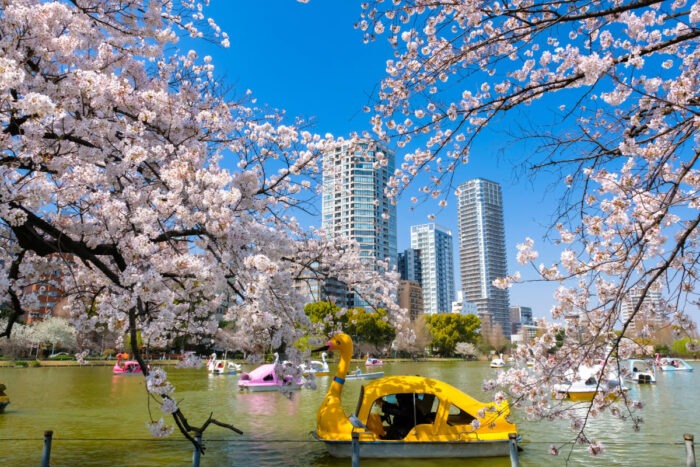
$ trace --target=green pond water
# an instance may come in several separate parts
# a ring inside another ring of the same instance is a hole
[[[51,466],[192,466],[193,448],[177,431],[168,439],[153,439],[146,427],[149,407],[144,378],[140,376],[112,375],[110,366],[0,368],[0,382],[6,384],[11,403],[0,417],[0,466],[32,466],[41,464],[44,431],[53,430]],[[237,376],[211,376],[204,370],[166,368],[170,379],[176,387],[176,398],[192,425],[200,425],[212,414],[220,421],[233,424],[245,433],[238,435],[223,428],[211,426],[204,435],[206,450],[200,461],[200,466],[350,466],[350,459],[334,459],[308,433],[314,429],[316,411],[330,383],[330,377],[318,378],[318,390],[300,390],[291,400],[278,393],[238,393]],[[512,411],[521,437],[520,466],[560,465],[685,466],[686,456],[683,433],[699,435],[700,369],[696,364],[695,372],[658,373],[656,385],[646,386],[629,385],[631,398],[641,400],[645,407],[641,414],[645,421],[639,433],[633,433],[630,426],[608,415],[591,421],[590,434],[607,447],[602,456],[592,457],[581,447],[575,447],[570,456],[566,447],[558,458],[548,454],[550,445],[568,442],[574,436],[565,421],[527,421],[522,413]],[[481,380],[494,375],[487,362],[401,362],[384,364],[385,374],[413,374],[444,380],[484,402],[492,396],[481,391]],[[361,459],[360,466],[423,466],[510,466],[510,458],[483,459],[385,460]],[[343,395],[343,403],[348,414],[354,411],[362,381],[347,381]],[[149,408],[155,419],[164,416],[153,402]]]

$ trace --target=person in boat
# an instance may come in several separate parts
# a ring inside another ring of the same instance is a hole
[[[395,404],[385,400],[382,406],[382,409],[385,415],[385,419],[389,422],[389,426],[383,439],[392,440],[399,440],[404,438],[416,424],[414,405],[414,394],[409,393],[396,394],[397,403]]]

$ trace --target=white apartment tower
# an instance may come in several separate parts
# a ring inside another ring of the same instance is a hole
[[[625,323],[631,320],[631,328],[639,335],[644,336],[648,332],[652,332],[656,329],[663,327],[666,323],[663,303],[661,292],[657,291],[647,291],[643,299],[642,297],[643,291],[641,288],[635,288],[630,290],[621,305],[621,321]],[[635,315],[635,309],[637,310]]]
[[[393,151],[381,143],[367,139],[342,141],[323,155],[322,228],[330,234],[341,236],[355,240],[360,246],[362,258],[373,264],[377,260],[389,260],[391,266],[396,265],[397,257],[396,207],[385,194],[385,188],[395,168],[395,157]]]
[[[503,204],[500,184],[484,179],[473,179],[458,186],[458,220],[461,287],[466,301],[477,306],[477,313],[484,321],[500,327],[505,337],[509,338],[511,327],[508,290],[499,289],[493,286],[494,279],[505,277],[507,273]]]
[[[450,313],[455,294],[453,252],[453,239],[450,231],[433,223],[411,226],[411,249],[420,251],[424,314]]]

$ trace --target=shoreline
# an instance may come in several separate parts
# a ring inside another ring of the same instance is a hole
[[[76,360],[0,360],[0,368],[13,368],[17,369],[51,367],[100,366],[113,367],[116,361],[117,360],[88,360],[86,365],[80,365]],[[384,359],[384,363],[394,363],[407,362],[424,363],[453,361],[474,362],[486,362],[490,361],[486,359],[472,360],[466,360],[455,358],[424,358],[416,360],[406,359]],[[153,360],[147,363],[156,366],[176,366],[181,360],[170,360]],[[352,359],[351,364],[363,365],[364,359]],[[682,358],[687,362],[698,362],[700,360],[691,358]],[[250,362],[242,361],[234,361],[238,363],[246,365]],[[23,362],[27,365],[22,364],[18,365],[17,362]],[[332,360],[328,363],[334,363]]]
[[[81,365],[75,360],[52,360],[20,359],[18,360],[0,360],[0,368],[20,368],[55,367],[92,366],[113,366],[117,360],[87,360],[87,364]],[[458,358],[434,358],[422,358],[417,360],[407,359],[382,359],[386,363],[413,362],[424,363],[454,361],[470,361],[474,362],[479,361],[487,362],[489,360],[465,360]],[[149,364],[157,366],[176,366],[181,360],[162,360],[158,359],[149,361]],[[350,360],[352,364],[360,365],[364,363],[364,358]],[[231,361],[242,364],[249,364],[249,362],[236,360]],[[17,362],[24,362],[28,365],[17,365]],[[334,363],[331,359],[328,363]]]

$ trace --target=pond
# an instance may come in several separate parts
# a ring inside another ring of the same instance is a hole
[[[110,366],[0,368],[0,382],[6,384],[11,403],[0,417],[0,458],[5,466],[39,465],[42,455],[44,430],[53,430],[51,466],[192,466],[193,448],[178,432],[166,439],[154,439],[146,428],[149,407],[144,378],[138,376],[112,375]],[[238,465],[243,466],[348,466],[350,460],[330,458],[323,446],[308,435],[315,427],[316,412],[332,377],[318,377],[318,390],[302,390],[289,399],[278,393],[239,393],[236,375],[211,376],[204,370],[165,367],[176,389],[176,398],[193,425],[201,425],[211,413],[218,420],[232,424],[245,433],[238,435],[220,427],[210,427],[204,434],[206,450],[200,461],[202,466]],[[656,385],[629,385],[632,398],[644,401],[645,407],[641,414],[645,420],[640,433],[633,433],[629,425],[607,416],[592,421],[590,433],[607,447],[604,455],[593,458],[577,446],[567,465],[633,465],[643,458],[646,465],[685,465],[683,434],[697,431],[696,408],[700,402],[697,367],[695,372],[658,373]],[[414,374],[444,380],[484,402],[491,396],[481,391],[481,381],[496,372],[485,362],[386,362],[383,369],[386,374]],[[515,410],[513,418],[521,435],[520,465],[565,465],[567,451],[557,458],[548,454],[550,445],[567,442],[573,435],[566,422],[527,421]],[[390,465],[420,467],[434,466],[511,466],[508,458],[468,460],[392,460]],[[343,392],[343,404],[348,414],[354,411],[362,381],[348,381]],[[361,458],[360,466],[385,466],[386,461]],[[163,416],[156,404],[151,403],[150,409],[155,419]]]

